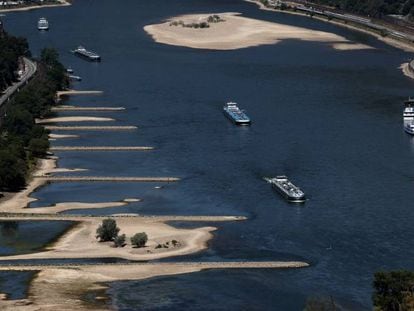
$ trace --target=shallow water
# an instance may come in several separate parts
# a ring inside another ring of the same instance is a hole
[[[26,298],[29,283],[34,276],[37,272],[33,271],[17,272],[12,271],[6,272],[2,271],[0,274],[0,293],[6,294],[8,299],[22,299]]]
[[[38,251],[61,235],[75,223],[68,221],[0,221],[0,256],[25,254]]]
[[[214,271],[128,283],[125,290],[113,292],[117,304],[124,310],[190,307],[194,309],[242,309],[242,302],[255,301],[259,309],[278,310],[297,310],[302,308],[308,296],[325,294],[355,308],[370,309],[372,273],[382,269],[413,269],[413,224],[414,140],[403,132],[401,118],[402,100],[413,93],[413,83],[396,68],[411,55],[387,46],[371,37],[307,18],[260,11],[253,5],[236,0],[170,0],[134,1],[84,0],[71,7],[11,14],[4,18],[7,29],[12,33],[27,36],[35,56],[45,46],[57,47],[65,64],[84,79],[76,88],[104,90],[104,95],[95,97],[72,97],[67,104],[98,106],[125,106],[127,111],[89,114],[72,112],[64,115],[90,115],[114,117],[118,121],[98,125],[139,125],[138,131],[120,132],[78,132],[82,137],[55,141],[54,145],[152,145],[157,149],[149,152],[59,152],[59,167],[90,169],[78,175],[127,176],[174,176],[183,178],[181,182],[165,185],[164,189],[155,189],[156,184],[112,183],[51,183],[34,194],[40,200],[31,206],[39,206],[68,201],[101,202],[136,197],[144,200],[124,207],[84,212],[91,213],[137,212],[145,214],[198,215],[247,215],[248,222],[220,223],[209,251],[186,258],[223,259],[303,259],[313,264],[309,269],[286,271]],[[226,12],[241,12],[246,16],[331,32],[374,46],[376,50],[336,51],[325,44],[288,40],[278,44],[231,51],[205,51],[157,44],[141,29],[144,25],[158,22],[172,15],[196,12]],[[308,194],[309,200],[302,206],[287,204],[261,178],[285,173]],[[221,114],[222,105],[229,100],[237,101],[253,120],[252,127],[235,127]],[[100,64],[88,63],[67,52],[80,44],[98,52],[104,60]],[[35,27],[38,18],[44,15],[50,20],[51,31],[39,34]],[[173,283],[181,287],[177,298],[170,298]],[[157,305],[157,296],[168,302],[164,305]],[[214,295],[214,301],[207,303],[207,298]],[[145,299],[144,290],[153,300]]]

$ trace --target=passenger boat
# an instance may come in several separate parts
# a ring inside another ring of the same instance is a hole
[[[37,26],[38,30],[43,31],[49,30],[49,23],[46,18],[43,17],[39,19],[38,24]]]

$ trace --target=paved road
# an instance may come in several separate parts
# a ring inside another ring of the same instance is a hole
[[[23,58],[25,65],[26,70],[21,78],[21,80],[15,83],[7,89],[4,93],[0,98],[0,107],[16,92],[19,88],[30,80],[36,72],[37,71],[37,67],[36,63],[26,58]]]

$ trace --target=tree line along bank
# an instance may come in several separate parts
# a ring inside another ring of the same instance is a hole
[[[44,157],[49,147],[48,132],[44,127],[35,123],[35,119],[44,117],[50,114],[51,108],[55,103],[55,95],[57,91],[68,87],[68,81],[64,66],[59,62],[57,50],[47,48],[42,50],[35,75],[28,85],[15,94],[9,102],[3,104],[7,107],[3,107],[4,115],[0,116],[0,191],[17,191],[25,186],[27,180],[39,157]],[[26,39],[12,36],[3,31],[0,36],[0,90],[3,91],[18,79],[17,72],[22,57],[30,57],[30,51]]]

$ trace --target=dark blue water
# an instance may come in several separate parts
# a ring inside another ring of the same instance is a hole
[[[8,299],[21,299],[26,298],[29,283],[34,276],[38,272],[32,271],[26,271],[22,272],[22,271],[18,272],[10,271],[6,272],[2,271],[0,274],[0,293],[6,294]]]
[[[40,250],[40,249],[52,242],[70,228],[75,223],[68,221],[0,221],[0,256],[11,255],[16,255],[28,253]]]
[[[308,296],[329,295],[353,308],[370,309],[372,273],[382,269],[413,269],[413,224],[414,140],[403,132],[401,118],[402,100],[413,93],[413,82],[401,74],[398,68],[410,55],[387,46],[371,37],[307,18],[260,11],[253,5],[237,0],[170,0],[136,1],[83,0],[71,7],[11,14],[5,17],[6,26],[12,33],[27,36],[35,56],[45,46],[57,47],[64,63],[84,79],[76,88],[104,90],[104,95],[97,97],[72,97],[67,104],[98,106],[125,106],[126,112],[96,113],[89,115],[114,117],[118,120],[104,125],[137,125],[140,129],[130,132],[80,132],[80,138],[55,141],[54,145],[146,145],[158,148],[150,152],[91,153],[59,152],[59,166],[90,169],[79,175],[138,176],[175,176],[184,178],[178,183],[166,185],[164,189],[153,189],[158,184],[56,183],[42,188],[36,194],[38,206],[67,201],[103,202],[138,196],[144,200],[125,207],[84,212],[91,213],[136,212],[145,214],[208,215],[246,215],[250,220],[243,222],[220,224],[208,251],[187,258],[224,259],[304,259],[312,264],[312,268],[290,271],[214,271],[128,283],[126,293],[114,291],[117,305],[126,310],[170,308],[213,309],[218,308],[240,310],[248,301],[257,302],[257,309],[280,310],[301,310]],[[143,31],[142,26],[179,14],[198,12],[229,12],[240,12],[250,17],[331,32],[374,46],[376,50],[336,51],[327,44],[287,40],[279,44],[230,51],[210,51],[168,46],[156,43]],[[261,178],[285,173],[308,194],[309,200],[303,207],[286,203]],[[238,101],[255,123],[250,127],[236,128],[222,115],[221,108],[227,100]],[[100,64],[88,63],[67,52],[80,44],[98,52],[104,60]],[[51,31],[39,34],[35,26],[40,15],[50,19]],[[148,300],[141,292],[166,301],[164,306]],[[170,299],[171,290],[181,285],[179,294]],[[87,115],[83,112],[64,115]],[[215,299],[207,303],[207,296]]]

